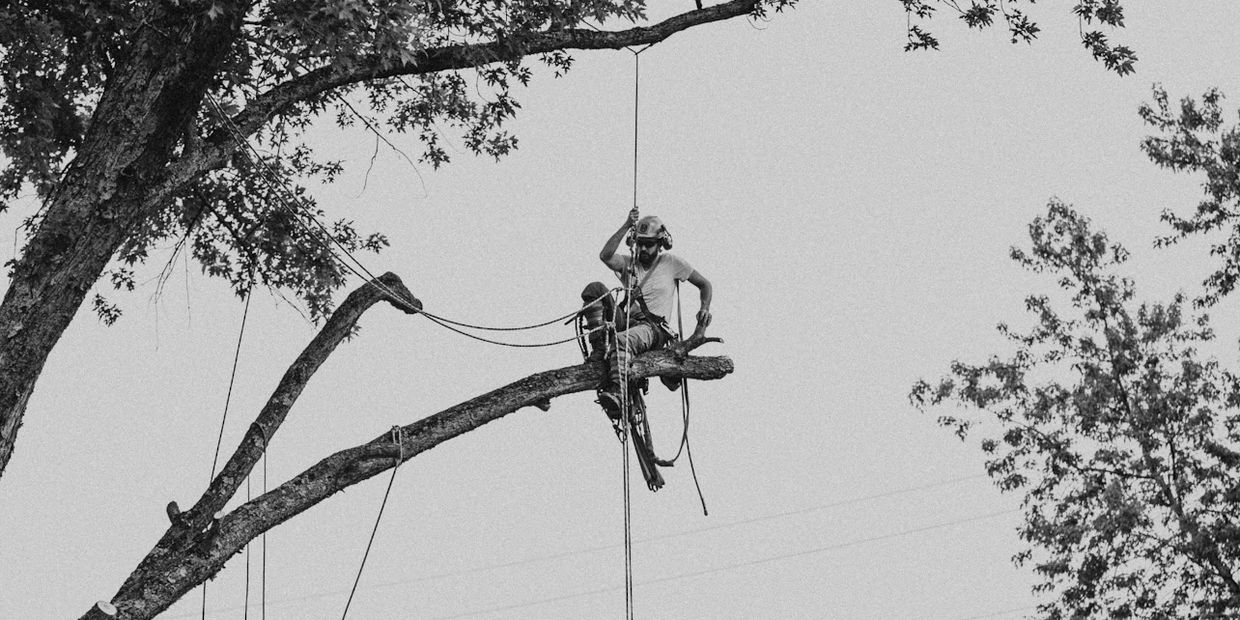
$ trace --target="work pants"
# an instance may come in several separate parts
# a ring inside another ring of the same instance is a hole
[[[616,349],[611,368],[611,378],[616,385],[620,384],[623,378],[621,370],[625,369],[626,374],[631,358],[659,347],[666,343],[667,337],[666,331],[650,322],[634,322],[630,328],[616,333]]]

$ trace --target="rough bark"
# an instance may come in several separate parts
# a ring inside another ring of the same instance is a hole
[[[220,474],[192,509],[174,518],[169,528],[109,602],[118,610],[116,616],[108,616],[96,605],[81,617],[96,620],[112,617],[133,620],[152,618],[217,572],[251,540],[344,489],[383,472],[442,443],[523,408],[542,405],[559,396],[596,389],[608,373],[603,363],[589,363],[541,372],[512,383],[400,428],[398,446],[388,431],[366,443],[336,452],[274,489],[242,505],[215,521],[213,515],[225,505],[260,457],[309,379],[331,352],[352,331],[364,311],[384,298],[401,310],[414,315],[422,305],[401,283],[398,278],[389,272],[351,294],[292,365]],[[694,357],[687,354],[698,346],[718,339],[696,337],[673,347],[637,356],[632,363],[632,377],[669,376],[703,380],[720,379],[734,370],[727,357]]]
[[[445,46],[420,51],[413,62],[402,65],[385,66],[379,59],[353,67],[330,66],[308,72],[258,95],[232,120],[247,133],[257,130],[272,116],[295,102],[304,100],[329,90],[365,81],[467,68],[560,50],[598,50],[650,45],[664,41],[676,33],[697,26],[751,14],[759,0],[734,0],[721,4],[680,14],[648,27],[637,27],[620,31],[602,31],[570,28],[554,30],[517,37],[509,40]]]
[[[200,143],[187,133],[226,54],[239,35],[244,2],[222,3],[229,8],[216,19],[204,19],[192,2],[180,7],[164,2],[154,4],[128,53],[120,60],[95,109],[86,137],[45,210],[45,217],[14,266],[11,281],[0,307],[0,477],[10,461],[29,397],[51,351],[114,255],[137,225],[168,204],[169,199],[205,173],[223,167],[238,145],[225,131]],[[660,41],[683,29],[748,13],[757,0],[735,0],[706,9],[692,11],[646,28],[603,33],[569,29],[513,40],[427,50],[418,62],[390,72],[368,71],[342,73],[330,68],[306,74],[259,96],[234,119],[244,135],[251,135],[279,112],[299,101],[361,80],[476,66],[559,49],[615,49]]]
[[[46,216],[13,268],[12,278],[0,308],[0,475],[8,463],[27,402],[47,358],[110,259],[135,226],[151,214],[143,208],[151,204],[150,188],[162,185],[167,164],[239,28],[239,20],[221,19],[208,23],[196,23],[192,14],[174,9],[153,11],[126,58],[121,62],[100,99],[79,153],[46,206]]]

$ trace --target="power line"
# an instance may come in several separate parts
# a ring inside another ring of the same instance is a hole
[[[686,579],[729,571],[752,566],[798,558],[873,542],[881,541],[967,523],[985,520],[1019,512],[1019,510],[1007,510],[953,521],[840,543],[725,565],[709,569],[677,574],[643,581],[637,584],[643,586]],[[617,590],[614,586],[549,598],[472,611],[446,616],[438,616],[433,620],[448,620],[518,609],[589,596]]]
[[[634,544],[644,544],[801,515],[934,489],[979,479],[986,478],[987,474],[977,474],[892,490],[874,494],[819,504],[676,532],[633,540]],[[363,589],[368,590],[419,583],[514,567],[614,549],[622,545],[616,543],[568,550],[547,555],[432,574],[406,579],[375,584]],[[340,594],[344,590],[336,590],[274,601],[274,605],[330,597]],[[170,616],[170,619],[191,617],[187,615]],[[238,608],[234,607],[219,609],[227,612]],[[603,592],[618,589],[613,587],[598,591]],[[588,593],[580,593],[573,596],[586,596]]]

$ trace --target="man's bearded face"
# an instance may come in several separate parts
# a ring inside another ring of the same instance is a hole
[[[654,260],[661,249],[660,240],[656,238],[639,238],[637,241],[637,255],[639,263],[644,267],[648,267]]]

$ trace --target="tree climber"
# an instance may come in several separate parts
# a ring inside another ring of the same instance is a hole
[[[662,252],[672,247],[672,237],[658,217],[650,216],[639,219],[638,208],[633,208],[621,226],[608,240],[598,256],[626,285],[634,277],[632,299],[624,299],[618,307],[611,303],[607,287],[599,282],[590,283],[581,294],[586,305],[602,297],[603,301],[585,308],[586,326],[591,329],[599,327],[607,317],[616,322],[616,339],[610,351],[607,345],[607,334],[601,330],[590,336],[591,360],[609,359],[610,383],[600,393],[600,403],[609,414],[618,419],[621,410],[619,388],[623,373],[633,356],[665,345],[672,337],[667,321],[673,307],[673,301],[678,281],[687,280],[700,290],[700,304],[694,336],[703,335],[711,320],[712,284],[680,256]],[[628,252],[617,252],[621,241],[631,229],[636,229],[628,238],[628,244],[636,244],[636,265]]]

